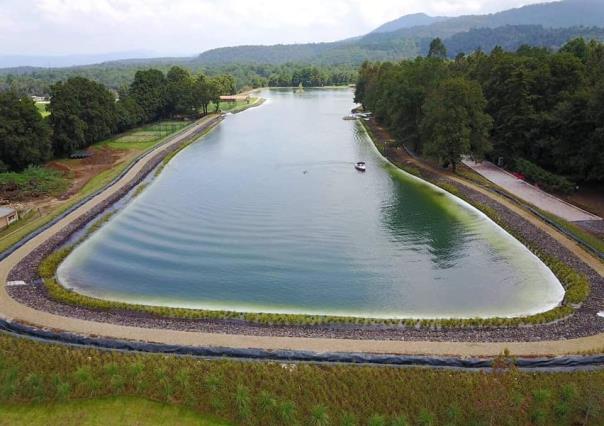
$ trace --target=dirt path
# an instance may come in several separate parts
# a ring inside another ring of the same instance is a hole
[[[201,346],[218,346],[240,348],[250,348],[304,350],[320,352],[356,352],[477,356],[496,356],[506,349],[516,356],[557,355],[587,351],[604,348],[604,335],[597,335],[583,338],[558,341],[492,343],[480,342],[421,342],[382,340],[369,340],[256,336],[206,333],[142,328],[83,320],[61,316],[27,307],[17,302],[8,295],[6,288],[6,282],[9,271],[28,254],[73,221],[116,193],[134,179],[139,171],[158,153],[180,142],[206,122],[202,120],[199,124],[180,134],[167,144],[148,153],[115,184],[25,244],[0,263],[0,315],[7,319],[16,320],[38,326],[81,334],[173,344]],[[514,205],[509,205],[520,214],[525,213]],[[481,187],[474,188],[482,192]],[[460,180],[464,185],[469,183]]]

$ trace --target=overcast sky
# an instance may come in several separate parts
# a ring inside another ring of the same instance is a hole
[[[129,51],[147,51],[154,54],[169,55],[195,54],[216,47],[246,44],[264,44],[331,41],[364,34],[385,22],[406,14],[424,12],[428,14],[453,16],[465,14],[488,13],[534,3],[542,3],[549,0],[282,0],[0,0],[0,54],[47,55],[84,54]]]

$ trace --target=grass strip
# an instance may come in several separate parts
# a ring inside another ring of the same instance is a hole
[[[145,405],[139,398],[193,410],[211,421],[218,418],[240,425],[370,425],[374,426],[423,425],[604,425],[604,370],[544,373],[518,371],[508,353],[497,359],[491,371],[465,371],[413,368],[383,368],[355,365],[328,365],[233,361],[107,351],[50,344],[0,334],[0,424],[10,424],[20,406],[25,419],[39,421],[26,416],[29,409],[36,415],[41,404],[58,404],[43,413],[49,416],[46,424],[52,424],[53,413],[82,413],[82,421],[97,417],[101,424],[123,424],[118,417],[129,415],[128,410],[140,418],[143,410],[151,416],[160,406],[140,408]],[[165,424],[182,424],[191,416],[183,411],[171,411],[186,417],[167,420]],[[119,397],[104,403],[98,398]],[[113,413],[107,413],[103,407],[113,406]],[[65,422],[60,424],[82,424],[76,419],[74,423]]]

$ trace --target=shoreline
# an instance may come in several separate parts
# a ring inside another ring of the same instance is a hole
[[[134,335],[128,333],[129,337],[138,339],[146,335],[163,335],[158,328],[175,333],[183,332],[191,334],[208,333],[215,340],[222,341],[227,336],[244,341],[260,342],[256,338],[263,337],[264,347],[271,346],[266,344],[266,339],[299,338],[307,342],[314,339],[333,339],[332,346],[341,347],[357,342],[360,347],[368,347],[363,342],[375,344],[375,348],[392,346],[381,342],[390,342],[396,347],[431,347],[438,343],[447,344],[442,348],[454,346],[463,352],[463,342],[485,342],[477,347],[493,342],[484,352],[491,353],[503,344],[507,347],[525,342],[541,343],[545,340],[551,340],[547,346],[576,347],[576,337],[587,337],[588,347],[581,350],[595,349],[592,341],[604,347],[603,324],[595,324],[591,321],[577,323],[575,316],[547,324],[524,327],[470,327],[441,329],[435,328],[395,327],[384,325],[318,325],[299,326],[255,324],[239,320],[191,320],[161,317],[129,311],[112,310],[103,311],[55,302],[45,297],[43,286],[39,282],[35,285],[2,287],[6,293],[30,308],[30,312],[39,313],[40,319],[27,322],[38,323],[49,313],[51,317],[80,323],[84,321],[97,326],[83,327],[97,329],[94,334],[105,335],[99,330],[106,330],[106,326],[135,328],[139,331]],[[70,223],[34,250],[10,272],[10,280],[21,278],[31,282],[36,280],[37,266],[44,254],[54,249],[53,245],[67,237],[105,209],[106,205],[100,204]],[[169,154],[152,156],[156,164],[149,160],[140,172],[145,176]],[[112,204],[124,194],[116,193],[106,204]],[[130,181],[127,186],[131,189],[139,182]],[[575,339],[557,342],[552,339]],[[405,345],[405,341],[414,342],[416,345]],[[57,328],[70,330],[66,326]],[[120,333],[109,333],[114,337]],[[169,341],[179,340],[167,337]],[[178,144],[170,148],[178,149]],[[553,353],[561,352],[547,349]]]

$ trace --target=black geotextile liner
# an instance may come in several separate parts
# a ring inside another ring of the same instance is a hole
[[[12,334],[55,343],[82,346],[106,350],[131,351],[148,353],[182,355],[215,358],[227,358],[290,362],[341,363],[401,366],[417,366],[447,368],[483,369],[492,367],[494,359],[490,358],[467,358],[399,355],[335,352],[325,352],[321,353],[308,351],[244,349],[221,347],[203,347],[174,345],[83,336],[64,332],[57,332],[0,319],[0,331]],[[535,369],[555,369],[566,370],[604,367],[604,355],[592,356],[567,356],[547,358],[515,358],[515,364],[518,368]]]

